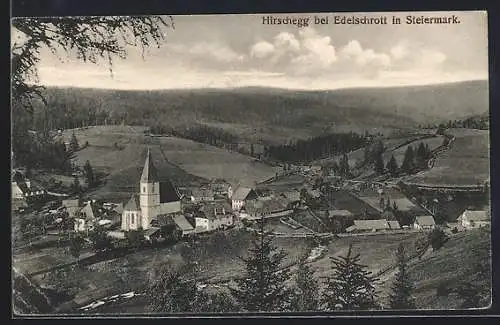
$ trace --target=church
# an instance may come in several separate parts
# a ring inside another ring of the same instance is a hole
[[[134,193],[124,208],[122,216],[121,228],[123,231],[136,230],[140,228],[146,230],[151,228],[151,221],[156,219],[160,215],[176,213],[181,211],[180,194],[170,181],[160,181],[155,167],[152,158],[150,150],[148,148],[147,156],[139,183],[139,193]]]

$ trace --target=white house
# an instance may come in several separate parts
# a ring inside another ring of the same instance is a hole
[[[428,215],[426,216],[417,216],[414,223],[414,229],[421,230],[430,230],[434,229],[436,225],[433,216]]]
[[[99,214],[97,205],[93,202],[90,201],[85,204],[77,214],[77,216],[74,220],[74,230],[77,232],[81,232],[89,230],[92,230],[95,222],[98,218]]]
[[[238,187],[235,191],[231,193],[232,210],[237,211],[241,210],[247,201],[257,199],[258,195],[257,194],[252,188],[244,187]]]
[[[488,211],[478,210],[466,210],[458,217],[457,221],[461,226],[467,229],[478,228],[483,227],[491,224],[490,215]]]
[[[150,229],[152,220],[163,214],[173,214],[181,211],[181,200],[179,192],[170,181],[159,181],[158,173],[154,165],[150,150],[148,149],[146,160],[139,183],[138,199],[136,195],[132,196],[122,214],[122,230],[127,231],[131,229],[136,229],[141,227],[145,230]]]

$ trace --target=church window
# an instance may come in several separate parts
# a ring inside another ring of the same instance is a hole
[[[147,192],[146,191],[146,187],[143,187],[143,193]]]
[[[131,217],[131,223],[134,224],[135,222],[135,214],[131,214],[132,219]]]

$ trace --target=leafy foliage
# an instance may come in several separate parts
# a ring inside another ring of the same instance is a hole
[[[376,302],[377,294],[375,289],[375,285],[378,279],[371,275],[371,272],[367,271],[365,266],[359,263],[360,259],[360,254],[354,254],[352,251],[352,243],[346,256],[335,257],[331,257],[334,272],[327,282],[327,287],[323,293],[322,301],[329,310],[343,309],[346,310],[356,310],[373,309],[377,307]]]
[[[84,240],[81,236],[77,235],[75,235],[71,237],[70,242],[69,251],[72,256],[76,259],[78,260],[80,256],[81,251],[83,248]]]
[[[144,232],[142,228],[140,228],[136,230],[131,230],[127,232],[126,233],[126,238],[130,247],[137,250],[138,249],[142,247],[145,243],[145,241]]]
[[[429,233],[428,238],[428,240],[434,251],[440,249],[449,238],[444,232],[442,229],[436,229],[433,229],[431,233]]]
[[[98,225],[96,225],[93,230],[89,233],[89,238],[92,242],[93,247],[94,251],[99,252],[103,251],[104,250],[113,248],[113,245],[110,237],[108,237],[105,230],[102,226]]]

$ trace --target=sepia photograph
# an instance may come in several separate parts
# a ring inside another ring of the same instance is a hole
[[[449,11],[445,12],[375,12],[122,16],[17,17],[11,19],[11,262],[13,316],[141,316],[252,314],[316,314],[352,312],[413,312],[488,309],[492,303],[490,171],[490,120],[488,66],[488,19],[486,11]]]

